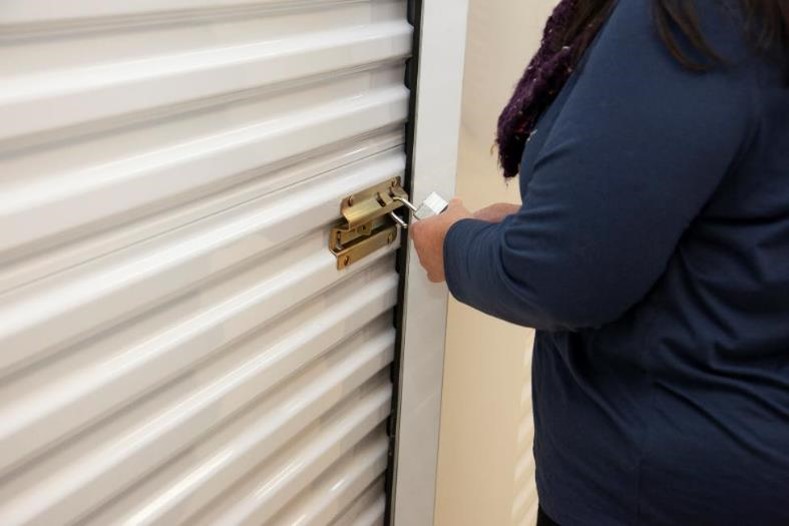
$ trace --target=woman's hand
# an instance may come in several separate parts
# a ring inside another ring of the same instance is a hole
[[[463,205],[461,200],[456,198],[451,201],[446,211],[439,215],[431,218],[413,223],[410,228],[410,233],[421,264],[427,272],[428,279],[434,283],[439,283],[445,280],[443,249],[445,237],[451,226],[462,219],[473,218],[472,214]]]
[[[493,223],[499,223],[506,217],[518,213],[521,207],[520,205],[507,203],[497,203],[481,209],[473,214],[475,219]]]

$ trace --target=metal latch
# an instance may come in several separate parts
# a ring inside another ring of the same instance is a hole
[[[408,195],[401,186],[400,178],[398,177],[346,197],[341,203],[342,223],[331,230],[329,242],[329,249],[337,257],[337,269],[343,269],[371,254],[377,250],[393,243],[398,238],[398,227],[407,228],[407,223],[393,212],[408,204]]]

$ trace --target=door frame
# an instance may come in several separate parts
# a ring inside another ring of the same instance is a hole
[[[394,364],[395,408],[391,431],[394,438],[390,461],[387,524],[401,526],[432,526],[434,518],[445,345],[448,290],[444,284],[431,284],[420,266],[413,247],[405,235],[399,263],[403,280],[398,318],[399,340],[398,358]],[[458,151],[468,6],[468,0],[410,0],[409,11],[415,30],[413,58],[409,67],[412,98],[407,147],[409,161],[406,182],[413,200],[418,203],[434,191],[447,198],[454,196]]]

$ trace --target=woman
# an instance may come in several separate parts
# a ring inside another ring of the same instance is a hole
[[[415,224],[411,236],[431,281],[444,281],[458,300],[499,318],[538,330],[534,354],[535,448],[542,523],[564,525],[789,525],[789,89],[789,2],[781,0],[563,0],[549,22],[542,46],[501,117],[498,144],[505,176],[520,175],[523,206],[495,205],[472,216],[456,199],[442,216]]]

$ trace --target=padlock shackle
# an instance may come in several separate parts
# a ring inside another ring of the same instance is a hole
[[[405,198],[400,196],[394,196],[392,200],[400,202],[402,203],[413,212],[417,212],[418,208]]]
[[[395,212],[391,212],[389,215],[398,225],[404,229],[408,229],[408,225],[401,217],[397,216]]]

